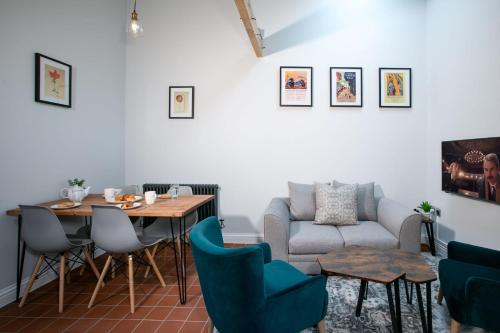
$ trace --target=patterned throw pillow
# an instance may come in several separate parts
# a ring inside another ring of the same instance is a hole
[[[316,205],[315,224],[346,225],[354,225],[358,224],[357,213],[357,184],[350,185],[346,185],[336,188],[329,185],[321,184],[316,184]]]

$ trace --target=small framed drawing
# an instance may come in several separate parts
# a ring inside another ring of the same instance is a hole
[[[35,53],[35,101],[69,108],[71,107],[71,92],[72,66],[39,53]]]
[[[362,107],[363,103],[362,94],[362,67],[330,67],[330,107]]]
[[[280,66],[280,106],[312,107],[313,70],[313,67],[304,67],[286,66],[288,67]]]
[[[174,119],[194,119],[194,86],[169,86],[169,118]]]
[[[407,108],[411,108],[412,91],[411,90],[411,68],[379,68],[379,107]]]

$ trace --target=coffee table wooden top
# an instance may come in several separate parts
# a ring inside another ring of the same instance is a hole
[[[397,279],[402,278],[410,282],[420,283],[437,280],[437,276],[420,255],[405,251],[396,249],[390,249],[384,250],[367,247],[355,246],[333,251],[318,258],[323,274],[330,275],[336,275],[356,278],[386,284],[391,283]]]
[[[193,195],[191,196],[179,196],[178,199],[157,199],[155,203],[151,205],[146,205],[144,200],[138,201],[142,204],[139,208],[124,210],[127,215],[132,216],[161,217],[183,217],[204,204],[214,199],[214,195]],[[84,199],[81,206],[74,208],[67,209],[53,210],[57,216],[92,216],[92,210],[91,205],[115,205],[107,203],[101,194],[91,194]],[[47,207],[64,202],[70,202],[66,199],[38,204],[41,206]],[[7,215],[14,216],[18,216],[22,213],[19,208],[6,211]]]

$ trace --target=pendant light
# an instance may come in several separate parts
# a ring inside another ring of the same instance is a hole
[[[127,31],[129,35],[135,38],[136,37],[142,36],[144,32],[143,28],[138,19],[138,15],[136,11],[136,0],[134,0],[134,8],[131,14],[131,17],[130,22],[128,26]]]

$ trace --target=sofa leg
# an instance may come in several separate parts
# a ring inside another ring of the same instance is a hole
[[[440,305],[442,305],[443,296],[443,292],[441,287],[440,285],[437,297],[437,303]]]
[[[214,325],[212,321],[209,316],[208,321],[206,325],[206,333],[213,333],[214,331]]]
[[[325,324],[324,320],[321,320],[317,325],[318,328],[320,333],[326,333]]]
[[[453,319],[451,319],[451,325],[450,332],[453,333],[458,333],[460,328],[460,323]]]

